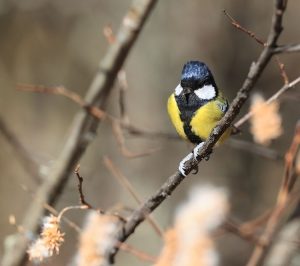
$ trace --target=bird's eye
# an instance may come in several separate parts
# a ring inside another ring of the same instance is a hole
[[[206,85],[210,85],[211,83],[209,79],[210,78],[206,78],[199,80],[197,83],[197,88],[200,88]]]

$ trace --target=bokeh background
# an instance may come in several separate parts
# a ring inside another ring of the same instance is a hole
[[[63,97],[16,91],[16,83],[41,84],[47,86],[62,85],[80,94],[84,95],[108,46],[102,28],[109,23],[115,32],[130,4],[129,0],[118,1],[90,0],[0,0],[0,109],[1,117],[18,137],[43,172],[47,172],[59,154],[68,136],[68,130],[79,107]],[[212,70],[218,85],[223,89],[229,100],[232,100],[243,81],[251,63],[262,49],[254,40],[233,28],[223,13],[224,8],[243,25],[253,31],[262,39],[266,38],[270,24],[272,12],[272,1],[208,1],[176,1],[159,1],[125,63],[129,87],[126,97],[130,120],[137,126],[151,131],[174,132],[166,111],[166,99],[178,83],[182,66],[187,60],[196,59],[206,62]],[[126,145],[131,151],[140,152],[153,148],[161,149],[148,157],[129,159],[121,155],[109,123],[105,122],[100,125],[97,138],[90,146],[81,161],[81,174],[85,177],[84,188],[86,198],[95,205],[105,209],[120,203],[133,208],[137,206],[127,191],[122,188],[103,164],[103,155],[109,156],[128,178],[143,198],[150,196],[177,167],[179,161],[189,151],[190,146],[184,142],[166,139],[147,139],[130,136],[126,137]],[[197,185],[210,184],[227,188],[230,194],[231,216],[240,221],[246,221],[260,214],[274,203],[283,170],[283,161],[267,159],[247,151],[234,148],[229,144],[217,149],[209,161],[201,164],[198,175],[191,175],[153,214],[164,229],[171,226],[176,208],[186,197],[190,188]],[[5,237],[15,232],[15,228],[8,223],[8,215],[14,214],[18,222],[22,220],[32,199],[31,193],[21,188],[24,184],[31,192],[37,189],[36,181],[27,173],[18,160],[15,152],[0,134],[0,206],[1,210],[0,225],[1,257]],[[282,155],[290,144],[295,124],[300,114],[299,103],[294,90],[282,97],[280,111],[282,115],[284,134],[269,147]],[[217,241],[223,265],[243,265],[250,254],[253,245],[228,234]],[[290,1],[284,20],[284,30],[279,43],[293,43],[300,39],[299,21],[300,2]],[[158,255],[163,243],[145,222],[128,241],[154,256]],[[272,62],[254,88],[269,97],[283,85],[277,65]],[[66,239],[59,256],[55,256],[43,265],[66,265],[76,253],[77,233],[65,224],[63,229],[66,233]],[[78,204],[77,181],[71,172],[69,183],[55,207],[59,210],[64,207]],[[291,80],[299,75],[299,54],[281,56]],[[126,253],[119,252],[116,265],[149,265]],[[109,99],[108,112],[119,116],[118,92],[115,88]],[[79,224],[83,222],[84,212],[74,211],[66,215]],[[246,123],[241,134],[237,139],[253,142]],[[243,114],[249,109],[245,104]]]

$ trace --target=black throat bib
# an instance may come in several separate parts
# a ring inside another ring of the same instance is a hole
[[[204,105],[210,101],[208,100],[201,99],[194,93],[190,93],[189,95],[185,95],[181,94],[175,97],[178,107],[180,111],[180,118],[184,125],[184,131],[189,140],[190,141],[195,144],[198,144],[204,141],[193,133],[190,123],[196,111]]]

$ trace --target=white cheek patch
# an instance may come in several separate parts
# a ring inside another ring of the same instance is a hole
[[[194,91],[194,92],[197,96],[197,97],[201,99],[208,100],[213,99],[216,95],[216,90],[214,86],[210,85],[204,85],[204,86]]]
[[[175,95],[178,96],[180,95],[183,90],[182,86],[179,84],[175,89]]]

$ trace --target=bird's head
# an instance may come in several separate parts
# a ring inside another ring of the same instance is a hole
[[[181,77],[181,81],[179,85],[177,85],[181,87],[177,91],[184,94],[187,98],[189,94],[194,93],[201,99],[205,100],[209,100],[213,98],[217,95],[217,88],[212,74],[208,67],[205,63],[198,61],[188,61],[183,68]],[[176,94],[176,90],[175,93]]]

